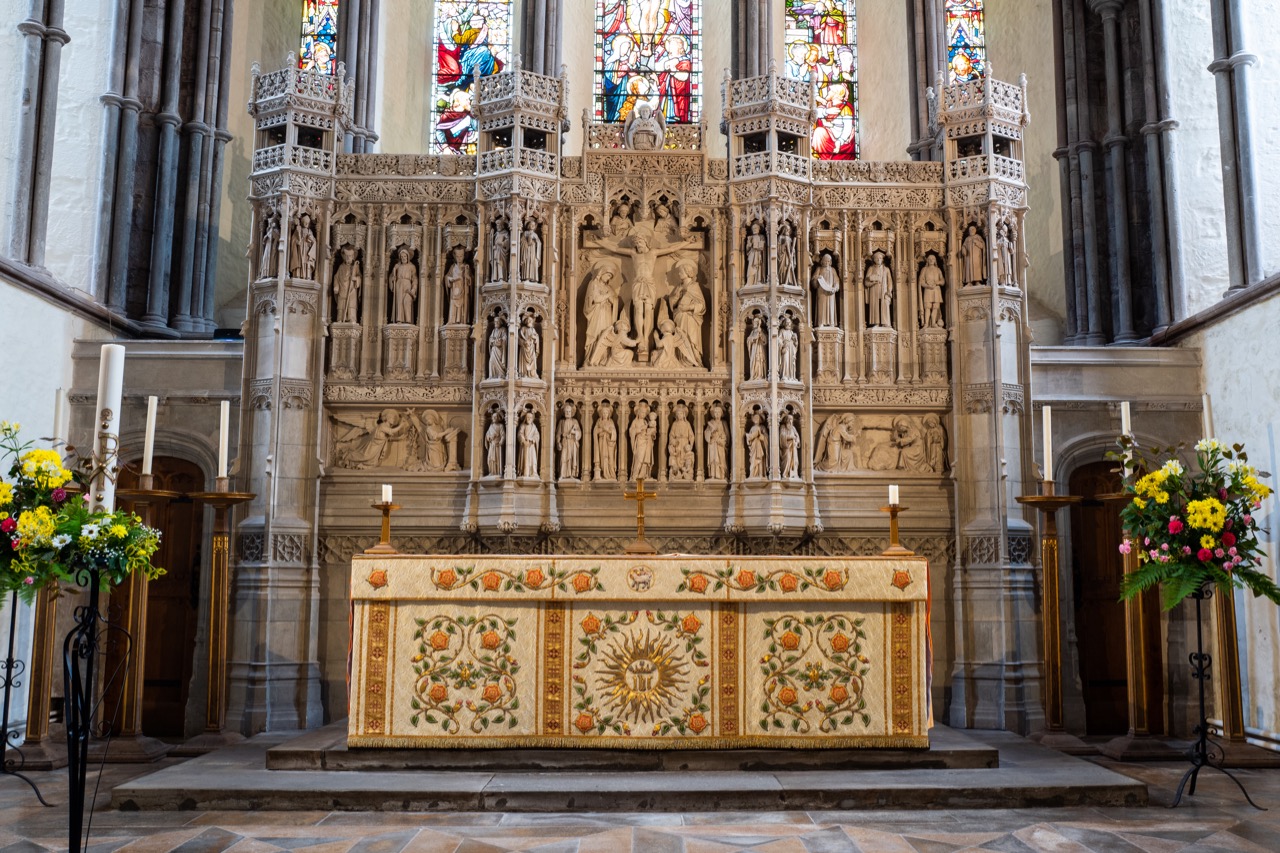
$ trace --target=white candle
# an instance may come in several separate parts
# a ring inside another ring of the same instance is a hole
[[[382,503],[388,504],[392,503],[392,498],[393,490],[391,484],[382,484],[381,489],[381,497]]]
[[[1043,453],[1043,475],[1045,480],[1052,482],[1054,478],[1052,434],[1052,413],[1051,406],[1045,405],[1042,411]]]
[[[899,486],[895,484],[892,484],[888,486],[889,492],[889,505],[895,507],[899,505]]]
[[[1212,438],[1214,429],[1210,395],[1207,392],[1202,395],[1202,428],[1203,438],[1207,439]]]
[[[228,464],[229,420],[229,401],[221,401],[220,408],[219,444],[218,469],[218,478],[227,478]]]
[[[55,394],[55,403],[53,427],[51,435],[55,442],[65,439],[62,429],[64,418],[64,392],[62,387],[57,387]]]
[[[106,344],[101,347],[99,380],[94,418],[94,459],[99,472],[91,484],[90,505],[93,510],[115,511],[115,472],[118,467],[118,460],[115,455],[118,444],[119,424],[124,372],[125,348],[117,344]]]
[[[142,466],[142,475],[151,475],[153,458],[156,419],[158,400],[157,396],[152,395],[148,397]]]
[[[1122,401],[1121,407],[1122,435],[1132,436],[1130,403],[1127,401]]]

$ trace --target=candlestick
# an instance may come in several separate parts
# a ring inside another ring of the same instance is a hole
[[[227,478],[228,464],[229,418],[229,401],[221,401],[220,407],[219,447],[218,468],[218,478]]]
[[[90,489],[90,503],[93,510],[114,511],[115,499],[119,423],[124,371],[125,348],[117,344],[106,344],[101,347],[99,379],[94,417],[95,428],[94,447],[95,474]]]
[[[153,395],[148,397],[142,466],[142,475],[149,475],[153,474],[152,467],[158,398]]]
[[[1203,438],[1212,438],[1214,430],[1213,418],[1210,395],[1207,392],[1202,395],[1202,428]]]
[[[382,514],[380,540],[378,544],[365,550],[365,554],[395,554],[400,553],[390,544],[390,516],[392,511],[400,509],[399,505],[393,503],[387,500],[372,505],[373,508],[380,510]],[[384,497],[390,494],[390,485],[383,485],[383,491]]]
[[[381,488],[381,502],[387,504],[392,503],[392,499],[393,489],[391,484],[383,484]]]
[[[888,513],[890,517],[890,545],[881,556],[896,557],[914,556],[914,552],[902,546],[899,540],[899,534],[898,515],[908,509],[906,507],[902,507],[892,502],[889,506],[881,507],[880,511]],[[894,492],[891,499],[896,499],[896,492],[897,486],[889,486]]]
[[[888,486],[889,492],[889,497],[888,502],[890,506],[899,506],[899,487],[895,483]]]
[[[1052,413],[1051,406],[1045,405],[1042,411],[1042,424],[1044,456],[1043,473],[1043,479],[1050,482],[1054,480],[1052,428]]]

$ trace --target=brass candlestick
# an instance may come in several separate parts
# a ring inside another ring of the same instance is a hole
[[[255,494],[230,491],[229,478],[221,477],[216,479],[215,491],[190,494],[192,498],[214,508],[209,608],[208,663],[208,691],[206,701],[206,725],[203,733],[182,745],[175,753],[184,755],[201,754],[244,738],[237,733],[225,732],[226,717],[229,590],[230,510],[237,505],[253,499]]]
[[[391,502],[379,502],[371,504],[372,508],[380,510],[382,514],[380,543],[365,550],[364,554],[377,555],[387,555],[400,553],[390,543],[390,516],[392,511],[399,510],[401,506]]]
[[[882,556],[893,557],[901,557],[914,556],[914,552],[902,546],[899,540],[899,530],[898,515],[909,508],[896,504],[891,504],[880,508],[880,511],[888,513],[890,518],[890,545],[882,554]]]
[[[1019,503],[1039,509],[1044,522],[1040,537],[1043,579],[1042,604],[1044,667],[1045,729],[1037,739],[1043,744],[1068,753],[1087,754],[1096,751],[1065,730],[1062,684],[1062,661],[1059,546],[1057,514],[1060,509],[1082,502],[1081,496],[1057,495],[1054,480],[1042,480],[1040,494],[1016,497]]]

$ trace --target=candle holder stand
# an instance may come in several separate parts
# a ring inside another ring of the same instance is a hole
[[[1063,663],[1061,633],[1060,568],[1059,556],[1060,546],[1056,515],[1060,509],[1082,502],[1081,496],[1057,495],[1054,480],[1042,480],[1039,494],[1016,497],[1019,503],[1037,509],[1042,517],[1040,548],[1042,573],[1043,681],[1044,685],[1045,729],[1031,735],[1031,739],[1061,752],[1077,755],[1096,754],[1097,750],[1066,730],[1063,707],[1062,674]]]
[[[49,808],[51,804],[44,799],[38,786],[23,773],[26,764],[24,750],[20,747],[9,743],[11,737],[17,738],[18,730],[10,731],[9,723],[13,690],[22,686],[20,679],[27,670],[26,662],[15,657],[17,615],[20,602],[17,590],[11,591],[9,605],[9,629],[6,659],[0,665],[0,686],[3,690],[2,715],[0,719],[0,775],[7,775],[21,780],[30,786],[41,804]]]
[[[382,515],[380,540],[378,544],[365,550],[364,554],[375,555],[391,555],[399,553],[390,542],[390,518],[392,512],[401,509],[401,506],[392,502],[378,502],[371,504],[372,508],[380,510]]]
[[[915,552],[904,547],[899,541],[899,527],[898,516],[910,508],[896,504],[891,504],[880,508],[881,512],[888,513],[890,520],[890,545],[881,555],[888,557],[903,557],[914,556]]]
[[[255,498],[256,494],[231,491],[228,477],[218,477],[214,492],[192,493],[192,498],[214,509],[208,627],[208,689],[206,699],[206,723],[204,732],[173,750],[174,755],[200,755],[245,739],[239,733],[226,731],[227,669],[229,639],[228,620],[230,585],[230,511],[236,506]]]

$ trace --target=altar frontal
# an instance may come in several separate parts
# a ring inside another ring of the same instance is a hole
[[[823,748],[924,748],[929,745],[929,564],[922,558],[711,558],[678,556],[556,557],[395,556],[355,556],[351,576],[352,630],[349,747]]]

